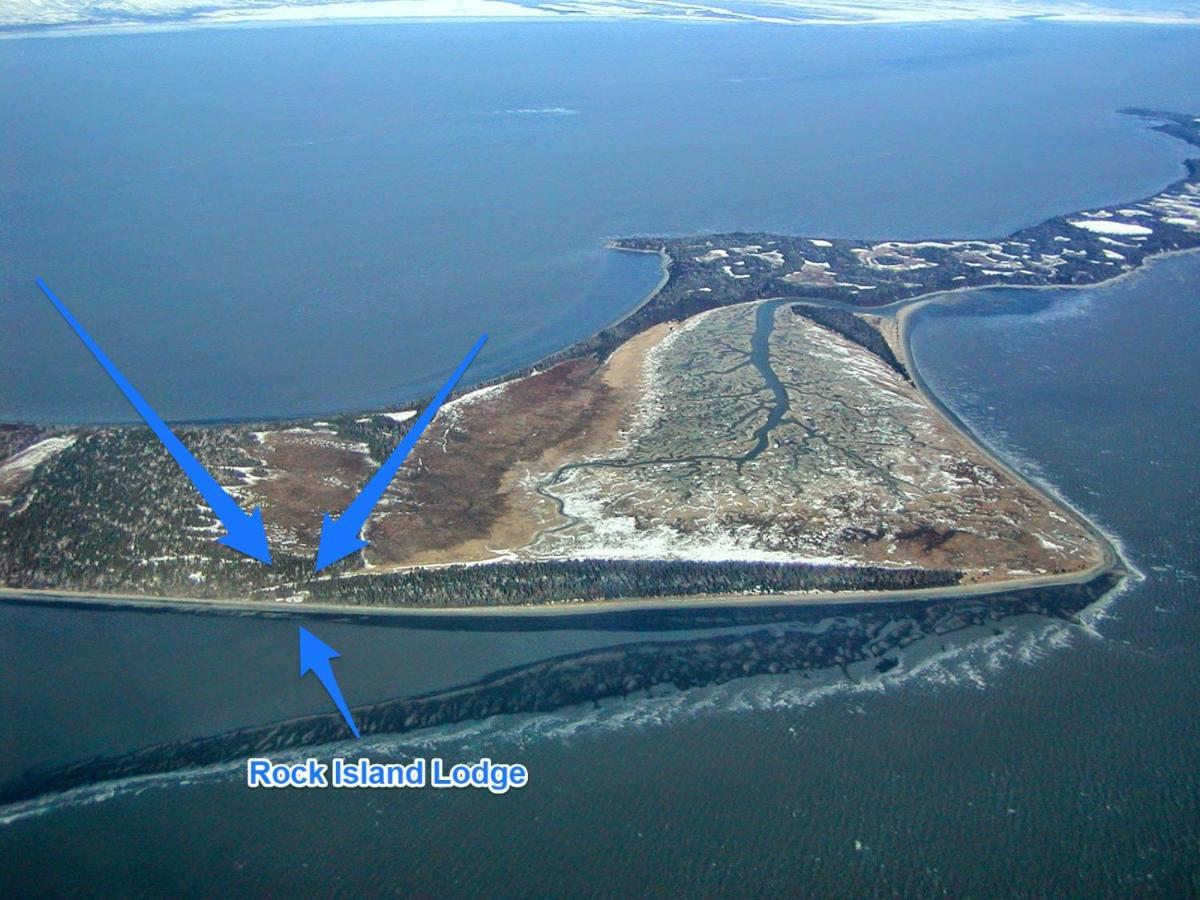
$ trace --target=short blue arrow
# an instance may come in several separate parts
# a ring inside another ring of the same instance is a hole
[[[311,670],[329,695],[356,738],[360,738],[360,733],[344,700],[329,660],[340,657],[339,653],[302,627],[299,627],[299,643],[300,675],[301,679]]]
[[[162,443],[197,489],[227,531],[226,535],[218,540],[236,551],[270,565],[271,559],[260,509],[256,507],[251,514],[244,514],[237,503],[212,477],[179,440],[121,373],[48,286],[42,278],[38,277],[36,283]]]
[[[325,513],[315,567],[317,572],[368,545],[359,535],[369,516],[394,478],[400,467],[487,340],[485,333],[474,345],[451,376],[413,424],[403,439],[342,515],[336,519]]]

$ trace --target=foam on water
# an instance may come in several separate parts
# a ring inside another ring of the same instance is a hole
[[[1130,579],[1085,611],[1090,617],[1080,625],[1028,615],[1003,620],[1001,633],[976,627],[951,635],[931,635],[907,647],[900,655],[900,665],[883,675],[870,669],[875,660],[850,666],[848,674],[834,668],[799,674],[755,676],[709,687],[681,691],[669,686],[656,688],[645,695],[571,706],[548,713],[503,715],[398,735],[383,735],[273,753],[271,758],[282,762],[339,755],[367,756],[401,760],[422,755],[479,753],[482,746],[496,758],[535,742],[576,740],[629,729],[666,728],[703,717],[786,710],[803,711],[824,703],[901,691],[983,690],[1014,665],[1034,666],[1072,645],[1078,635],[1099,636],[1094,626],[1115,595],[1124,591]],[[218,781],[236,781],[245,776],[244,759],[221,764],[103,782],[0,807],[0,827],[71,807],[88,806],[163,788],[182,788]],[[856,711],[865,715],[867,707],[856,707]]]
[[[541,741],[569,741],[630,729],[665,728],[702,717],[784,710],[801,712],[827,702],[850,702],[855,698],[901,691],[985,690],[1015,666],[1036,666],[1074,644],[1080,636],[1103,641],[1100,624],[1114,618],[1115,603],[1147,576],[1129,561],[1130,575],[1097,602],[1080,612],[1075,623],[1025,615],[1001,621],[999,631],[976,627],[949,635],[931,635],[901,651],[899,666],[883,674],[873,671],[874,660],[851,665],[846,673],[836,669],[800,674],[754,676],[719,685],[682,691],[669,687],[656,688],[644,695],[570,707],[547,713],[498,716],[410,733],[294,750],[274,755],[278,760],[301,759],[311,755],[360,754],[398,758],[433,753],[476,752],[483,745],[494,755]],[[182,787],[242,777],[244,760],[204,768],[188,769],[91,785],[0,808],[0,826],[68,807],[90,805],[163,787]],[[1101,518],[1066,499],[1062,490],[996,420],[978,392],[956,385],[954,404],[984,441],[1048,494],[1096,522]],[[1044,308],[1024,315],[1024,321],[1039,326],[1090,316],[1096,299],[1094,292],[1064,292]],[[1120,536],[1098,524],[1125,561],[1131,557]],[[807,629],[817,633],[829,625],[828,620]],[[854,711],[866,714],[870,706],[858,705]]]

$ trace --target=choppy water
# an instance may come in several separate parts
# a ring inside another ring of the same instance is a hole
[[[1138,276],[1107,288],[1050,292],[979,291],[956,305],[924,314],[914,334],[914,351],[927,378],[972,425],[1121,537],[1127,557],[1145,574],[1075,624],[1026,616],[906,651],[904,666],[856,686],[837,673],[749,678],[693,691],[670,690],[537,715],[503,716],[395,738],[371,739],[376,758],[435,753],[523,760],[534,774],[531,787],[503,799],[441,794],[303,792],[263,795],[240,786],[240,766],[104,785],[0,831],[10,885],[201,892],[217,878],[233,893],[314,888],[354,892],[481,891],[516,896],[591,886],[596,893],[805,892],[844,895],[1037,893],[1047,885],[1071,894],[1196,891],[1198,735],[1194,646],[1200,636],[1196,464],[1199,255],[1165,259]],[[282,692],[293,663],[283,635],[292,624],[245,619],[1,609],[9,647],[15,647],[14,617],[40,618],[70,652],[69,669],[33,671],[32,647],[7,671],[4,699],[20,724],[9,748],[25,759],[42,746],[62,759],[80,740],[108,752],[187,733],[203,710],[226,717],[208,727],[238,725],[239,717],[321,709],[321,696],[302,682]],[[445,633],[324,624],[322,634],[343,648],[342,681],[356,696],[465,680],[474,671],[582,648],[646,639],[633,632]],[[211,658],[160,646],[175,661],[133,681],[156,691],[143,699],[81,642],[99,627],[123,631],[122,668],[170,638],[184,645],[203,629]],[[406,665],[418,646],[442,668]],[[41,735],[34,706],[61,718]]]
[[[924,313],[913,338],[925,378],[967,422],[1115,534],[1142,577],[1077,624],[1026,616],[913,648],[899,669],[855,686],[836,673],[752,677],[686,691],[668,689],[537,715],[505,716],[372,742],[376,755],[398,757],[435,750],[447,756],[521,760],[532,770],[531,787],[503,798],[434,792],[249,792],[233,767],[99,787],[0,826],[0,892],[191,894],[374,893],[603,894],[758,893],[856,896],[934,893],[1195,894],[1200,888],[1200,739],[1194,714],[1200,691],[1193,650],[1200,635],[1197,456],[1200,254],[1169,259],[1120,284],[1084,291],[978,292],[953,307]],[[296,680],[292,621],[171,614],[61,611],[3,605],[0,609],[0,763],[6,777],[37,760],[55,763],[324,710],[327,702],[312,680]],[[462,684],[495,670],[596,647],[647,640],[631,628],[476,631],[385,628],[329,621],[319,634],[343,652],[338,673],[354,703]],[[654,639],[696,637],[667,629]]]

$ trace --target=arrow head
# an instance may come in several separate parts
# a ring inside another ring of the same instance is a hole
[[[300,675],[302,679],[309,670],[319,673],[328,670],[328,664],[331,659],[338,658],[340,654],[304,628],[299,626],[299,643]]]
[[[368,542],[358,538],[358,529],[345,523],[345,515],[340,520],[332,518],[327,512],[324,517],[316,562],[315,571],[319,572],[326,567],[368,546]]]
[[[304,628],[298,627],[299,637],[300,677],[303,678],[311,670],[335,705],[355,737],[360,738],[360,732],[343,697],[330,663],[331,659],[339,657],[339,653]]]
[[[239,515],[231,520],[222,522],[228,533],[217,541],[238,552],[269,565],[272,562],[267,538],[260,508],[256,507],[249,515]]]

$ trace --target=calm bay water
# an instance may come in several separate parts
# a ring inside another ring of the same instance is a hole
[[[0,420],[129,420],[129,408],[32,285],[35,274],[46,278],[163,415],[194,420],[312,414],[398,403],[433,387],[483,330],[493,337],[470,376],[483,379],[535,360],[601,328],[633,307],[658,279],[655,259],[605,252],[604,239],[632,234],[747,229],[879,237],[985,236],[1003,233],[1062,211],[1149,194],[1176,176],[1185,148],[1113,113],[1123,105],[1190,107],[1200,75],[1196,38],[1189,30],[1032,27],[808,29],[601,23],[492,24],[223,30],[15,41],[0,43],[0,340]],[[1097,78],[1097,60],[1121,76]]]
[[[1125,282],[1089,291],[978,292],[954,306],[923,313],[913,345],[926,380],[973,427],[1112,531],[1145,577],[1116,598],[1092,628],[1025,619],[862,689],[779,675],[538,716],[501,718],[379,743],[379,756],[427,752],[525,761],[532,786],[505,799],[441,793],[248,792],[233,775],[171,777],[92,804],[74,802],[0,827],[0,892],[129,893],[347,893],[481,892],[514,897],[582,890],[598,894],[713,892],[846,896],[1017,891],[1197,893],[1200,825],[1194,648],[1200,635],[1197,458],[1200,255],[1167,259]],[[656,197],[661,207],[643,220],[607,209],[611,230],[695,230],[744,224],[827,233],[978,234],[1007,229],[1058,211],[1149,192],[1174,175],[1181,150],[1108,114],[1125,103],[1196,108],[1196,41],[1171,32],[1031,29],[917,32],[900,44],[878,30],[823,38],[879,68],[858,76],[812,36],[766,37],[767,29],[662,29],[621,40],[673,43],[675,67],[656,61],[661,79],[712,84],[725,41],[746,56],[750,40],[781,55],[748,55],[778,77],[757,96],[764,102],[863,90],[866,77],[912,116],[914,83],[942,98],[937,118],[914,125],[898,113],[866,129],[862,109],[845,113],[847,147],[913,147],[871,164],[837,148],[838,128],[814,115],[807,158],[784,135],[746,152],[794,157],[790,168],[770,167],[779,193],[720,206],[721,178]],[[295,679],[292,621],[0,607],[0,764],[7,775],[36,760],[55,762],[324,709],[319,687]],[[641,638],[627,631],[459,632],[327,623],[320,634],[344,652],[338,673],[354,702],[454,685],[520,662]],[[1087,56],[1138,61],[1121,85],[1095,85],[1074,70]],[[944,98],[970,77],[991,85],[997,104],[992,121]],[[1034,105],[1012,122],[1009,74],[1069,118],[1059,128]],[[820,53],[831,74],[822,87],[778,76],[782,61],[809,67]],[[708,144],[736,137],[697,131],[689,135],[691,155],[722,171]],[[338,29],[295,30],[279,40],[330,43]],[[930,189],[938,164],[965,185],[962,193]],[[987,171],[995,189],[966,192],[967,177]],[[404,29],[359,29],[353,40],[381,40]],[[878,204],[846,203],[866,180]],[[640,131],[631,112],[628,141],[668,141]],[[480,324],[446,317],[455,339]],[[25,297],[24,326],[36,331],[37,304]],[[844,200],[810,172],[823,164]],[[752,183],[763,171],[753,165],[731,177]],[[545,85],[534,104],[560,105]],[[1028,182],[1012,159],[1043,174]],[[202,43],[209,35],[153,36]],[[652,190],[637,166],[626,176]]]

